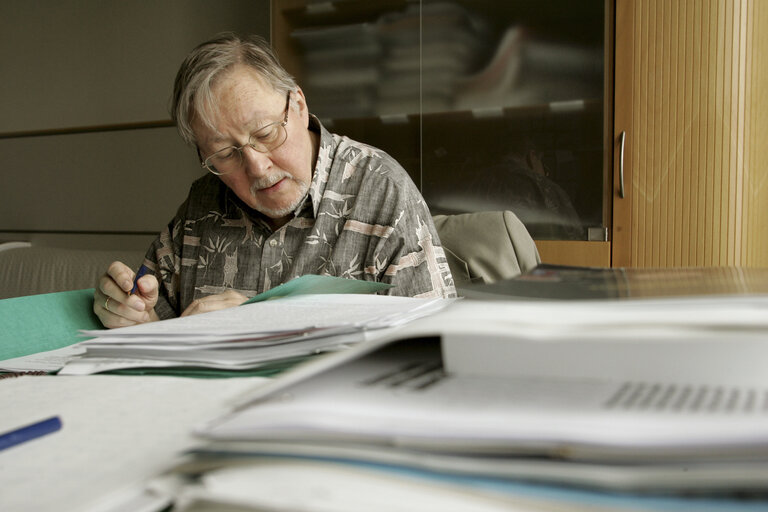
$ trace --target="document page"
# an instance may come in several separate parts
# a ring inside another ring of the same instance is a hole
[[[85,335],[101,337],[100,343],[121,343],[123,337],[151,337],[168,339],[183,338],[185,343],[192,343],[196,339],[204,339],[208,342],[214,339],[222,339],[244,334],[293,332],[316,328],[342,326],[357,326],[386,327],[411,318],[411,314],[433,305],[440,305],[443,299],[416,299],[408,297],[344,294],[305,295],[255,303],[213,312],[105,331],[83,331]]]
[[[50,372],[55,372],[59,370],[69,361],[73,358],[84,353],[85,349],[76,344],[62,348],[41,352],[25,356],[0,361],[0,371],[11,372],[37,372],[41,371]]]
[[[757,403],[751,408],[729,409],[725,400],[719,408],[693,407],[700,390],[687,389],[691,408],[676,409],[673,402],[660,409],[631,405],[626,397],[632,394],[631,383],[601,378],[566,379],[526,377],[493,378],[452,376],[443,372],[438,339],[402,341],[285,389],[207,426],[202,432],[210,438],[222,440],[326,440],[391,444],[446,451],[505,454],[534,454],[575,458],[654,460],[673,458],[706,458],[725,453],[738,458],[768,453],[768,413]]]
[[[230,400],[268,380],[256,377],[227,379],[194,379],[170,377],[91,376],[87,377],[26,376],[0,380],[0,433],[53,416],[58,416],[63,424],[60,430],[0,452],[0,510],[60,511],[85,512],[109,504],[114,499],[142,489],[145,482],[172,465],[181,451],[195,444],[197,440],[190,434],[191,426],[225,410]]]
[[[61,374],[87,374],[109,367],[128,367],[143,360],[164,361],[172,365],[239,370],[250,370],[278,361],[285,361],[342,348],[364,341],[372,334],[401,326],[413,320],[439,311],[455,301],[448,299],[422,299],[407,297],[348,294],[325,294],[321,295],[303,295],[249,304],[214,312],[100,332],[98,337],[81,343],[86,352],[80,357],[72,360],[62,369]],[[107,363],[111,357],[117,365]]]

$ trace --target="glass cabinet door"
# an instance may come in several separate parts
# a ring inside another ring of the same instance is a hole
[[[295,75],[306,94],[310,109],[330,130],[387,150],[404,166],[422,192],[434,215],[496,210],[513,210],[537,240],[587,240],[596,232],[605,234],[605,183],[604,0],[586,0],[577,4],[563,0],[455,0],[451,1],[357,0],[322,1],[277,0],[273,2],[273,42],[284,65]]]

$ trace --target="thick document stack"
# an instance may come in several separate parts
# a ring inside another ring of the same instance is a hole
[[[305,294],[273,300],[250,303],[219,311],[106,331],[84,331],[85,335],[96,337],[80,344],[83,354],[69,361],[59,373],[63,375],[86,374],[126,368],[196,367],[231,371],[255,369],[268,364],[290,363],[310,355],[340,349],[367,339],[378,331],[400,326],[416,318],[433,313],[448,304],[451,300],[352,294]]]
[[[226,505],[233,510],[730,510],[759,510],[768,508],[768,295],[750,295],[623,301],[457,301],[442,311],[412,323],[398,331],[288,372],[240,402],[232,412],[198,427],[204,441],[177,471],[198,479],[179,498],[179,510],[207,510]]]
[[[62,374],[88,374],[114,370],[126,373],[157,373],[190,376],[272,375],[280,372],[316,353],[332,350],[367,339],[380,330],[398,326],[444,307],[450,300],[369,295],[391,288],[390,284],[318,275],[303,275],[249,299],[239,307],[223,311],[106,331],[92,312],[93,289],[0,300],[0,313],[6,321],[7,329],[0,334],[0,372],[58,372]],[[45,314],[45,322],[30,322],[40,314]]]

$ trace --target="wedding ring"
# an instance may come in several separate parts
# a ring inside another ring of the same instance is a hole
[[[107,297],[104,304],[104,309],[111,312],[108,306],[109,301],[111,297]]]

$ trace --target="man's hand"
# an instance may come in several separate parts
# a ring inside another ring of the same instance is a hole
[[[240,305],[248,299],[246,296],[231,290],[229,290],[223,293],[204,297],[192,302],[181,315],[182,317],[190,315],[214,311]]]
[[[133,287],[134,272],[127,266],[121,262],[115,261],[109,267],[104,275],[100,279],[95,291],[93,310],[104,326],[108,328],[123,327],[158,320],[154,307],[158,299],[159,287],[157,279],[152,275],[145,275],[138,280],[136,293],[130,294]]]

